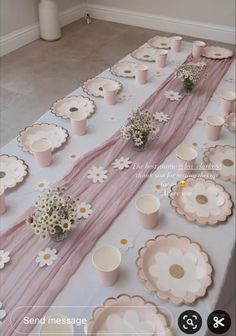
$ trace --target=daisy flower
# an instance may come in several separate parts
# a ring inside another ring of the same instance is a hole
[[[168,122],[169,118],[170,119],[169,115],[168,115],[163,112],[155,112],[154,114],[154,118],[159,122]]]
[[[2,321],[5,317],[6,316],[6,312],[3,308],[2,310],[2,303],[0,300],[0,327],[2,323]]]
[[[0,269],[3,269],[6,263],[8,263],[10,260],[9,252],[2,250],[0,250]]]
[[[63,219],[60,224],[59,226],[63,229],[63,233],[65,231],[70,230],[71,226],[71,221],[67,219]]]
[[[88,171],[87,178],[92,180],[93,182],[94,183],[98,183],[96,182],[103,183],[107,178],[107,170],[106,170],[102,167],[98,167],[94,166],[89,170]]]
[[[43,191],[49,188],[50,184],[48,181],[44,180],[40,181],[36,184],[35,189],[37,191]]]
[[[82,203],[78,204],[78,217],[79,219],[84,218],[84,219],[89,218],[87,217],[93,213],[93,211],[90,204],[89,203],[81,202]]]
[[[123,235],[119,240],[119,249],[124,250],[122,251],[126,251],[130,248],[134,247],[134,242],[133,238],[128,235]]]
[[[179,92],[171,90],[167,90],[169,91],[165,91],[164,96],[168,99],[172,101],[177,101],[181,99],[182,97],[179,93]]]
[[[38,253],[38,257],[36,258],[36,262],[38,263],[40,267],[47,266],[48,266],[52,265],[54,261],[58,258],[56,249],[47,248],[43,251],[41,251]]]
[[[130,161],[129,157],[121,157],[117,159],[112,163],[113,168],[116,169],[122,170],[126,168],[130,168],[129,167],[132,163],[132,161]]]

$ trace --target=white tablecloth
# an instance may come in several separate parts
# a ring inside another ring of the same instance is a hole
[[[166,183],[167,193],[173,183],[179,180],[178,176],[166,178],[161,176],[165,171],[158,169],[156,178],[149,178],[139,191],[137,195],[144,193],[157,193],[161,198],[161,220],[159,225],[155,230],[145,231],[139,224],[134,205],[134,199],[130,202],[106,233],[100,238],[95,248],[104,244],[118,244],[119,239],[124,235],[128,235],[134,239],[134,247],[123,253],[121,276],[116,284],[109,288],[102,287],[97,280],[91,261],[91,256],[94,250],[87,256],[77,271],[49,309],[47,315],[53,315],[61,313],[70,317],[83,317],[90,319],[93,308],[102,304],[107,297],[116,296],[121,293],[141,295],[148,300],[153,301],[173,318],[172,322],[177,330],[177,335],[184,335],[178,328],[177,324],[178,316],[185,310],[192,308],[200,313],[203,319],[203,327],[196,335],[205,335],[207,328],[206,322],[208,314],[216,308],[223,310],[234,293],[233,285],[225,288],[225,283],[229,281],[230,269],[232,269],[231,259],[234,247],[235,237],[234,220],[232,216],[227,223],[218,225],[214,227],[201,227],[194,223],[189,222],[176,214],[175,210],[171,207],[167,196],[163,190],[155,191],[154,185],[160,183]],[[174,70],[175,62],[183,61],[191,51],[191,44],[185,42],[181,53],[174,54],[170,51],[168,55],[168,66],[162,70],[160,76],[156,72],[155,63],[149,63],[150,77],[149,83],[143,86],[138,86],[133,79],[118,78],[125,87],[119,97],[124,100],[113,106],[106,106],[101,98],[93,98],[97,106],[96,114],[88,122],[89,127],[86,136],[76,137],[71,133],[69,120],[60,119],[48,112],[41,117],[38,122],[55,123],[64,127],[70,131],[70,140],[63,148],[54,154],[54,161],[51,167],[42,169],[37,166],[32,155],[22,152],[14,139],[2,149],[1,153],[18,156],[26,161],[30,168],[30,173],[25,182],[14,190],[7,192],[8,211],[1,218],[1,231],[15,224],[14,223],[35,200],[40,193],[34,187],[41,181],[46,181],[52,184],[60,179],[70,170],[74,163],[69,155],[74,154],[81,155],[89,151],[110,137],[126,120],[129,112],[142,104]],[[135,263],[139,250],[147,240],[159,234],[171,234],[185,235],[201,244],[202,248],[209,254],[214,270],[213,277],[214,283],[206,295],[190,308],[186,306],[177,307],[172,304],[159,300],[152,294],[147,292],[138,278]],[[214,142],[209,142],[206,137],[204,120],[196,122],[184,141],[190,144],[194,142],[198,143],[197,149],[199,153],[198,162],[201,163],[204,148],[218,144],[227,144],[234,145],[234,135],[224,128],[221,140]],[[219,94],[225,90],[233,90],[235,84],[225,80],[234,76],[234,69],[235,63],[233,63],[204,111],[203,116],[219,113]],[[219,181],[232,196],[233,200],[235,199],[233,183]],[[176,163],[175,150],[166,159],[163,165]],[[105,77],[118,79],[107,70],[101,74]],[[86,95],[80,87],[71,94],[77,95],[81,94]],[[39,326],[36,326],[31,335],[38,334]],[[139,63],[129,55],[124,59]],[[75,330],[79,333],[82,329],[76,326]],[[216,305],[220,298],[222,304]]]

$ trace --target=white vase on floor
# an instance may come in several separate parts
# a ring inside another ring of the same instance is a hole
[[[39,16],[40,30],[40,34],[41,38],[45,40],[52,41],[58,40],[61,36],[61,29],[59,19],[58,9],[57,4],[55,0],[40,0],[39,5]]]

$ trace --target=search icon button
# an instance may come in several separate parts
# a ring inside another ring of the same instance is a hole
[[[199,313],[193,310],[187,310],[180,315],[178,321],[178,325],[181,331],[182,331],[187,334],[194,334],[198,332],[201,329],[202,325],[202,319]]]

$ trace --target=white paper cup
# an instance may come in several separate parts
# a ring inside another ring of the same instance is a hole
[[[198,154],[196,150],[190,146],[186,144],[181,144],[181,145],[177,147],[176,154],[177,157],[180,161],[182,169],[186,172],[191,173],[192,169],[193,170]]]
[[[92,261],[95,268],[97,272],[99,278],[101,282],[104,286],[111,286],[117,281],[119,274],[119,270],[121,262],[121,255],[120,251],[116,247],[109,245],[105,246],[103,246],[97,249],[94,253],[92,257]]]
[[[52,316],[45,319],[45,323],[43,323],[40,329],[40,336],[56,336],[60,335],[73,336],[74,334],[74,329],[72,324],[71,323],[67,323],[69,318],[67,316],[61,315],[55,315],[57,316]]]
[[[193,44],[192,50],[192,54],[193,58],[199,59],[202,55],[203,51],[203,49],[206,45],[207,44],[203,41],[194,41]]]
[[[171,50],[174,52],[179,52],[181,51],[181,47],[183,38],[180,36],[174,36],[172,37],[171,38]]]
[[[140,64],[135,67],[135,75],[136,83],[142,85],[147,83],[148,79],[148,66],[141,64]]]
[[[224,115],[228,116],[227,115],[233,112],[236,96],[235,92],[231,91],[225,91],[221,96],[221,109],[224,114]]]
[[[80,136],[84,135],[86,133],[87,129],[87,113],[82,111],[75,111],[70,114],[71,126],[74,134]]]
[[[155,195],[149,194],[145,194],[136,199],[135,205],[136,209],[138,212],[141,224],[146,229],[151,229],[155,228],[158,224],[159,220],[160,204],[160,200]]]
[[[164,68],[166,66],[167,56],[168,53],[167,50],[161,49],[157,51],[156,58],[156,65],[158,69],[160,68]]]
[[[209,140],[214,141],[218,140],[220,137],[222,127],[224,124],[224,118],[223,118],[220,116],[214,115],[212,115],[207,117],[207,135]]]
[[[117,101],[117,88],[114,84],[110,83],[106,83],[108,84],[104,84],[103,87],[104,100],[107,105],[115,105]]]
[[[44,138],[37,140],[31,144],[31,149],[40,167],[49,167],[52,161],[52,153],[51,144],[48,139]]]
[[[6,207],[5,194],[4,190],[0,185],[0,215],[3,215],[6,211]]]

